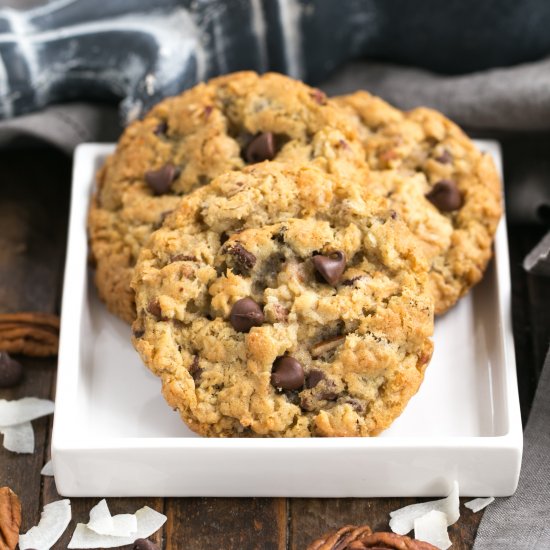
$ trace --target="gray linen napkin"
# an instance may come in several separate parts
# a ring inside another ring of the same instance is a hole
[[[56,147],[68,154],[72,154],[73,150],[79,143],[95,141],[114,141],[120,132],[120,128],[116,108],[112,106],[81,103],[70,103],[72,104],[50,106],[42,111],[0,122],[0,147],[11,147],[24,145],[28,142],[37,141]]]
[[[457,122],[472,129],[525,130],[537,130],[550,129],[550,57],[540,61],[458,76],[446,76],[415,68],[375,62],[358,62],[347,65],[322,86],[329,95],[346,93],[359,89],[366,89],[403,109],[408,109],[421,105],[438,109]]]
[[[550,398],[550,351],[548,352],[543,369],[528,422],[524,431],[524,452],[522,469],[518,489],[512,497],[498,499],[487,508],[479,528],[473,550],[541,550],[550,549]]]

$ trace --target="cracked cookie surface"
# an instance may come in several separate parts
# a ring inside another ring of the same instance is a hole
[[[376,435],[398,416],[419,387],[432,352],[433,302],[427,288],[427,264],[415,251],[417,243],[405,224],[388,210],[385,199],[372,199],[363,186],[348,185],[311,166],[297,168],[266,162],[243,171],[223,174],[209,185],[185,197],[141,251],[132,286],[136,292],[137,318],[133,325],[134,343],[146,365],[162,379],[163,395],[193,431],[209,436],[279,436],[288,437]]]
[[[419,108],[406,112],[396,109],[379,98],[362,91],[335,99],[336,103],[355,116],[358,130],[364,145],[366,161],[374,172],[368,179],[371,191],[388,196],[394,208],[423,243],[423,250],[430,262],[430,287],[435,300],[435,313],[443,313],[480,280],[492,254],[492,241],[502,212],[500,179],[490,156],[480,152],[460,128],[440,113],[426,108]]]
[[[130,323],[135,317],[134,297],[130,287],[131,274],[140,249],[150,234],[161,222],[165,213],[176,207],[182,195],[207,183],[220,174],[265,160],[278,160],[297,163],[310,162],[328,173],[336,173],[344,177],[355,177],[367,169],[352,118],[328,101],[323,93],[282,75],[271,73],[260,76],[252,72],[243,72],[220,77],[199,85],[178,96],[164,100],[141,120],[129,125],[120,139],[115,153],[108,157],[98,176],[98,189],[92,200],[89,216],[90,243],[96,266],[96,283],[101,297],[113,313]]]

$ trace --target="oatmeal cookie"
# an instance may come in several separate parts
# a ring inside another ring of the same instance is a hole
[[[354,94],[334,99],[338,104],[354,114],[358,130],[364,145],[367,163],[375,172],[368,179],[371,191],[383,193],[390,198],[395,209],[421,241],[430,261],[430,285],[435,301],[435,313],[443,313],[480,280],[492,253],[492,242],[502,210],[500,179],[490,156],[480,152],[460,128],[440,113],[426,108],[418,108],[404,113],[378,98],[360,90]]]
[[[275,159],[290,162],[310,162],[326,172],[354,178],[367,169],[352,117],[329,102],[323,93],[282,75],[271,73],[260,76],[252,72],[241,72],[217,78],[159,103],[144,118],[130,125],[120,139],[115,153],[108,158],[98,175],[98,189],[92,201],[89,216],[89,230],[92,253],[96,264],[96,283],[101,297],[112,312],[130,323],[135,317],[134,298],[130,286],[132,269],[142,245],[167,212],[176,207],[182,195],[209,182],[220,174],[262,161]]]
[[[388,210],[385,199],[371,199],[363,186],[348,185],[312,166],[299,168],[266,163],[238,172],[225,173],[209,185],[186,196],[142,250],[135,271],[133,286],[136,292],[137,318],[133,326],[134,344],[148,367],[162,379],[164,397],[194,431],[207,436],[365,436],[378,434],[398,416],[419,387],[432,351],[433,301],[427,289],[427,263],[416,251],[416,240],[405,225]]]

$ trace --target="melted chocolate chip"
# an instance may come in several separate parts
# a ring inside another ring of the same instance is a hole
[[[314,255],[312,259],[315,267],[317,271],[326,282],[331,285],[336,285],[339,281],[346,267],[346,259],[345,254],[341,251],[337,251],[329,255]]]
[[[250,164],[261,162],[267,160],[272,160],[276,154],[276,149],[274,136],[272,132],[266,132],[259,134],[252,139],[247,146],[245,152],[245,160]]]
[[[148,312],[159,320],[160,320],[162,316],[162,312],[160,304],[158,300],[159,299],[151,299],[148,304],[147,309]]]
[[[145,180],[155,195],[162,195],[168,192],[173,182],[179,175],[179,169],[171,163],[169,163],[157,170],[149,171],[145,172]]]
[[[191,367],[189,368],[189,372],[193,378],[195,382],[198,382],[203,371],[204,370],[199,367],[199,357],[195,354]]]
[[[168,125],[166,121],[161,121],[157,126],[154,131],[154,134],[158,136],[162,136],[166,135],[168,129]]]
[[[448,164],[452,162],[453,158],[452,154],[446,149],[445,149],[441,155],[435,159],[438,162],[442,164]]]
[[[276,388],[284,390],[296,390],[304,386],[304,371],[302,365],[294,358],[290,356],[280,356],[273,363],[271,378],[271,384]]]
[[[238,267],[234,272],[241,274],[247,272],[255,266],[256,260],[256,256],[244,248],[241,244],[237,242],[226,250],[226,252],[234,257]]]
[[[21,364],[10,357],[8,353],[2,351],[0,354],[0,388],[7,388],[15,386],[22,380],[23,374],[23,368]]]
[[[335,400],[338,398],[338,394],[335,392],[328,389],[325,391],[320,393],[319,398],[324,400],[331,401]]]
[[[316,369],[312,369],[308,374],[306,382],[306,388],[310,389],[313,388],[318,385],[321,381],[325,379],[325,374],[321,371]]]
[[[154,230],[156,230],[160,228],[163,224],[167,216],[173,212],[173,210],[166,210],[168,211],[164,211],[160,214],[159,219],[155,222],[153,226]]]
[[[435,183],[430,192],[426,194],[426,198],[442,212],[449,212],[457,210],[461,208],[463,203],[462,197],[455,182],[448,180],[442,180],[436,183]]]
[[[230,315],[230,323],[237,332],[248,332],[253,327],[257,327],[262,325],[265,319],[262,309],[252,298],[247,297],[239,300],[233,305]]]
[[[298,391],[288,391],[288,390],[283,392],[288,401],[292,404],[296,405],[300,405],[300,396]]]
[[[145,332],[143,329],[137,329],[133,330],[133,336],[138,339],[143,337],[143,336]]]
[[[346,401],[346,402],[351,405],[351,406],[356,412],[360,413],[364,413],[366,409],[365,404],[360,401],[357,399],[351,398]]]
[[[353,286],[357,281],[362,279],[365,276],[357,276],[350,279],[343,280],[341,284],[345,286]]]
[[[147,539],[140,538],[135,540],[133,545],[132,550],[159,550],[159,547],[154,543],[148,539]]]

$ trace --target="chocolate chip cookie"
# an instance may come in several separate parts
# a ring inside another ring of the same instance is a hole
[[[427,289],[427,263],[416,251],[416,239],[380,198],[372,200],[362,185],[348,185],[312,166],[299,168],[266,163],[238,172],[227,172],[205,187],[186,196],[142,250],[136,266],[133,284],[136,294],[137,318],[133,325],[134,344],[148,367],[162,379],[164,397],[194,431],[207,436],[368,436],[381,432],[398,416],[419,387],[432,351],[433,301]]]
[[[328,102],[323,93],[284,76],[270,73],[260,76],[252,72],[241,72],[214,79],[158,104],[145,118],[130,125],[120,139],[115,153],[108,158],[98,175],[98,189],[92,201],[89,217],[89,230],[91,246],[97,269],[96,282],[100,295],[112,312],[129,322],[135,318],[134,298],[130,285],[132,269],[142,245],[167,212],[176,207],[181,196],[207,183],[220,174],[262,161],[275,159],[297,163],[310,162],[326,172],[352,178],[367,168],[352,119],[347,113]]]
[[[404,113],[379,99],[363,91],[334,100],[355,116],[358,130],[362,139],[368,164],[374,171],[394,173],[373,174],[368,179],[371,191],[382,193],[389,197],[393,207],[423,243],[422,249],[428,256],[431,264],[430,285],[435,301],[435,313],[443,313],[480,280],[491,256],[492,242],[502,210],[500,180],[491,158],[480,152],[462,130],[440,113],[426,108],[418,108]]]

